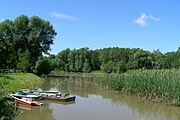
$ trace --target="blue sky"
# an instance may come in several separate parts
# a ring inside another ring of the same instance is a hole
[[[163,53],[172,51],[176,51],[180,45],[180,13],[179,15],[180,7],[180,0],[50,0],[2,0],[0,10],[0,21],[7,19],[13,20],[17,17],[21,15],[26,15],[30,17],[36,15],[46,20],[50,21],[53,26],[58,34],[54,41],[54,45],[51,46],[52,50],[52,53],[56,54],[60,51],[67,48],[76,49],[84,47],[88,47],[91,49],[96,49],[108,47],[116,47],[140,48],[151,51],[159,49]]]

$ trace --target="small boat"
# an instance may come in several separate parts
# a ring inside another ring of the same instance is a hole
[[[23,97],[19,98],[21,97],[16,97],[15,94],[9,94],[9,96],[10,96],[16,100],[18,102],[25,105],[34,106],[40,106],[44,104],[36,101],[34,101],[31,99]]]
[[[39,93],[28,91],[19,91],[15,93],[14,96],[18,98],[23,98],[21,97],[30,98],[34,100],[41,99],[42,95]]]
[[[70,102],[75,101],[76,96],[73,96],[68,93],[63,95],[64,94],[59,93],[55,94],[51,93],[43,93],[42,95],[42,99],[47,100],[52,100],[64,102]]]

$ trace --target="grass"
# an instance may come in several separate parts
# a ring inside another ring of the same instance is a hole
[[[22,89],[33,89],[39,85],[41,85],[41,78],[31,73],[0,73],[0,109],[1,107],[0,114],[0,120],[6,120],[4,119],[10,120],[14,119],[14,117],[18,114],[14,101],[13,101],[7,97],[6,97],[8,93],[15,92]]]
[[[171,101],[172,103],[176,103],[180,101],[180,70],[134,70],[136,71],[132,71],[122,74],[110,74],[106,76],[104,80],[102,80],[103,85],[107,86],[115,90],[133,94],[136,94],[144,98],[152,100],[156,100]]]
[[[41,78],[31,73],[4,73],[6,74],[0,73],[0,97],[2,97],[8,94],[9,93],[17,91],[21,89],[32,89],[36,87],[41,84]]]

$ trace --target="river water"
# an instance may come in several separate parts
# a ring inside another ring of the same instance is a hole
[[[45,81],[41,88],[43,90],[57,90],[63,93],[69,93],[76,96],[76,101],[67,103],[48,101],[41,101],[45,105],[38,107],[31,107],[27,108],[26,106],[22,106],[19,109],[19,115],[14,120],[180,120],[180,108],[168,105],[164,103],[158,103],[146,101],[141,99],[134,96],[126,95],[110,90],[108,90],[102,87],[96,82],[95,82],[94,78],[80,78],[66,77],[64,78],[50,78]]]

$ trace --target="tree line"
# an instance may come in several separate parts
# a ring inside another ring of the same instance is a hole
[[[59,52],[57,55],[51,55],[48,57],[43,57],[43,54],[48,54],[50,48],[57,33],[53,27],[50,22],[36,16],[29,17],[24,15],[22,15],[13,20],[6,19],[0,23],[0,69],[20,69],[29,72],[35,70],[40,74],[47,74],[51,72],[51,70],[55,70],[69,72],[83,72],[102,71],[106,73],[121,73],[133,69],[180,69],[180,46],[177,51],[172,52],[162,53],[158,50],[154,50],[153,52],[146,51],[137,47],[132,49],[128,48],[122,48],[116,47],[99,49],[95,50],[91,50],[88,48],[73,49],[69,49],[69,48]]]
[[[106,73],[120,73],[128,71],[126,70],[141,69],[179,69],[180,67],[180,46],[177,51],[170,52],[164,53],[164,54],[159,51],[161,50],[154,50],[153,52],[142,50],[144,49],[136,48],[131,49],[129,48],[125,48],[113,47],[111,48],[106,48],[94,50],[90,50],[89,48],[72,49],[66,49],[60,52],[56,55],[52,55],[48,58],[44,58],[44,61],[48,61],[46,63],[52,64],[50,65],[51,69],[60,71],[71,72],[83,72],[102,71]]]
[[[36,16],[29,17],[24,15],[22,15],[13,20],[14,21],[7,19],[0,23],[0,68],[3,69],[7,68],[10,69],[14,68],[17,69],[22,69],[28,72],[29,72],[35,69],[35,66],[38,59],[41,58],[43,53],[47,54],[50,49],[50,45],[53,44],[53,40],[57,33],[55,31],[53,27],[50,23],[49,21],[46,21]]]

